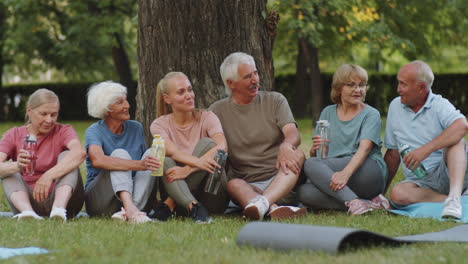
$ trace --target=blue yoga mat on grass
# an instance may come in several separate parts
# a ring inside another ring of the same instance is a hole
[[[16,256],[23,255],[43,254],[50,252],[48,250],[36,247],[15,248],[10,248],[0,247],[0,259],[5,259]]]
[[[443,202],[441,203],[418,203],[402,207],[398,207],[398,209],[388,210],[391,212],[397,214],[403,215],[414,218],[431,218],[436,219],[442,221],[447,221],[441,218],[441,214],[443,207]],[[461,197],[462,209],[463,211],[461,220],[456,220],[457,222],[464,223],[468,223],[468,196],[465,195]]]

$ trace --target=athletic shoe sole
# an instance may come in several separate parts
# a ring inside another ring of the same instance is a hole
[[[249,220],[261,220],[261,217],[258,209],[257,206],[254,205],[244,209],[242,215],[243,213],[243,217]]]
[[[282,220],[295,218],[304,216],[308,214],[307,208],[299,208],[301,209],[295,211],[289,207],[281,207],[272,211],[269,216],[270,216],[271,220]]]
[[[207,224],[211,224],[213,220],[211,219],[213,218],[209,218],[205,221],[199,220],[193,222],[196,224],[202,224],[200,225]]]
[[[460,220],[461,218],[461,214],[456,213],[452,212],[443,212],[441,216],[441,217],[445,219],[449,219]]]
[[[50,220],[58,222],[65,222],[67,221],[65,217],[65,220],[62,216],[58,215],[54,215],[48,218],[50,219]]]

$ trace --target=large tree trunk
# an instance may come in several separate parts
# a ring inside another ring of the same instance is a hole
[[[319,65],[318,54],[318,48],[314,47],[310,42],[303,38],[299,38],[298,43],[298,54],[296,66],[296,87],[293,100],[293,105],[294,113],[298,116],[304,117],[310,114],[313,121],[317,120],[323,107],[324,102]]]
[[[5,111],[6,102],[5,97],[6,99],[5,93],[3,89],[3,84],[2,80],[4,67],[4,60],[3,51],[5,32],[6,26],[5,28],[6,20],[6,6],[2,3],[0,3],[0,121],[4,121],[5,119]]]
[[[119,33],[113,33],[116,43],[116,45],[112,47],[112,55],[116,71],[118,74],[120,83],[124,85],[128,90],[127,99],[131,106],[130,111],[131,116],[134,117],[136,105],[136,90],[137,88],[135,82],[133,81],[131,69],[129,60],[126,51],[124,44]]]
[[[139,62],[139,84],[137,98],[137,118],[147,129],[155,117],[155,89],[158,82],[168,71],[181,71],[187,74],[195,90],[197,107],[205,108],[214,102],[225,96],[224,88],[219,71],[219,66],[227,55],[233,52],[242,51],[251,54],[254,58],[261,77],[262,89],[273,90],[274,73],[272,58],[272,46],[274,35],[268,30],[272,28],[267,22],[266,0],[232,1],[206,0],[190,1],[169,1],[139,0],[138,56]]]
[[[310,59],[310,65],[308,66],[309,70],[310,82],[310,86],[312,101],[312,121],[318,120],[322,109],[324,106],[324,99],[323,88],[321,82],[321,77],[319,65],[318,48],[309,43],[308,43]]]

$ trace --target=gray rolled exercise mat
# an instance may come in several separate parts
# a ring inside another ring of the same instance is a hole
[[[398,246],[415,242],[468,242],[468,225],[461,225],[453,228],[438,232],[392,238],[365,230],[338,227],[291,224],[267,222],[252,222],[245,225],[240,231],[237,238],[237,245],[247,245],[260,248],[266,248],[278,250],[289,250],[293,249],[318,251],[322,251],[333,254],[363,247],[382,246]]]

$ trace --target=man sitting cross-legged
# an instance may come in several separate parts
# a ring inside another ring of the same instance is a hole
[[[251,219],[262,219],[268,213],[273,218],[287,218],[305,214],[307,212],[305,208],[300,209],[296,207],[282,206],[278,207],[276,203],[288,204],[287,198],[292,197],[291,191],[296,185],[305,158],[303,152],[297,149],[300,143],[300,136],[294,119],[286,99],[280,93],[259,91],[260,84],[258,72],[253,57],[247,54],[238,52],[229,55],[224,61],[219,69],[229,97],[214,103],[210,108],[219,118],[224,130],[228,145],[228,176],[230,180],[227,186],[228,193],[237,204],[242,207],[244,217]]]
[[[425,63],[421,61],[414,61],[401,68],[397,76],[399,97],[394,99],[390,104],[387,119],[385,145],[388,149],[384,157],[389,170],[389,184],[397,171],[400,160],[399,148],[407,144],[412,150],[403,158],[402,163],[403,170],[406,180],[396,185],[391,191],[390,198],[396,205],[407,205],[420,202],[445,202],[441,217],[461,218],[462,212],[460,196],[467,183],[467,173],[466,168],[467,158],[466,145],[463,138],[468,130],[468,125],[465,118],[449,101],[438,95],[432,93],[431,88],[434,78],[431,68]],[[417,168],[421,163],[427,171],[427,175],[420,179],[410,170]]]

